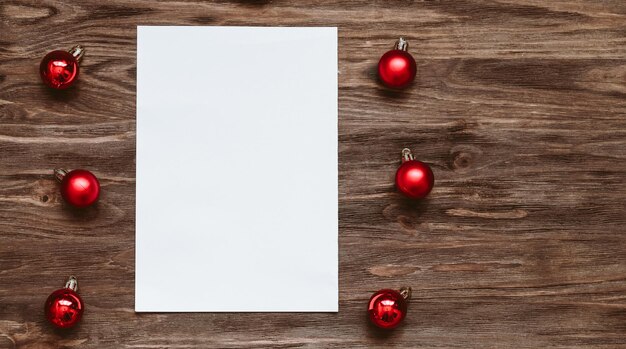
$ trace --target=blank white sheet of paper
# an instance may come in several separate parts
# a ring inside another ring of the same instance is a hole
[[[135,308],[137,312],[335,312],[338,308],[338,284],[337,29],[316,27],[216,27],[138,26],[137,31],[136,253]]]

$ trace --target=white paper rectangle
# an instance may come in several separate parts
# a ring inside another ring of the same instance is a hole
[[[137,30],[137,67],[136,264],[135,310],[139,312],[274,312],[335,312],[338,308],[337,41],[337,28],[139,26]]]

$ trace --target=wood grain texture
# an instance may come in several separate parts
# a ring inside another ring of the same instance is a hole
[[[626,348],[626,184],[626,2],[622,1],[306,1],[233,1],[205,2],[2,0],[0,12],[0,348],[269,348]],[[134,314],[135,77],[137,25],[226,25],[339,26],[340,312],[335,314]],[[42,307],[45,298],[71,274],[78,275],[87,310],[81,326],[67,333],[54,332],[45,324]],[[367,298],[378,288],[413,286],[410,314],[403,327],[387,335],[368,326],[364,310]],[[100,178],[104,193],[97,207],[79,213],[62,203],[50,169],[60,166],[92,169]],[[39,82],[38,62],[50,49],[69,48],[78,42],[86,47],[79,84],[68,93],[52,93]],[[403,92],[389,92],[376,83],[376,62],[400,34],[408,38],[420,71],[413,87]],[[416,203],[403,199],[394,191],[393,178],[404,146],[433,166],[437,185],[427,200]]]

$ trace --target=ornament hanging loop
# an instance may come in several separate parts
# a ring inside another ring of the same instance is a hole
[[[404,38],[400,37],[398,41],[396,43],[394,47],[396,50],[407,51],[408,51],[408,40],[407,42]]]
[[[68,174],[68,171],[64,169],[54,169],[54,174],[56,179],[60,182],[62,182],[63,178]]]
[[[77,291],[78,287],[78,282],[75,276],[70,276],[68,280],[65,285],[65,288],[70,289],[75,292]]]
[[[71,48],[68,52],[72,55],[74,56],[77,61],[80,61],[85,52],[85,49],[80,45],[75,45],[75,46]]]
[[[412,294],[412,290],[411,287],[407,287],[409,286],[400,288],[399,292],[405,300],[409,300],[410,299]]]
[[[405,147],[402,151],[402,162],[410,161],[414,160],[414,158],[410,149],[406,148]]]

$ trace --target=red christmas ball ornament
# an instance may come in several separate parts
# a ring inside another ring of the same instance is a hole
[[[55,291],[47,298],[44,309],[47,320],[54,326],[58,328],[65,329],[75,326],[80,320],[84,310],[84,304],[77,292],[78,284],[77,279],[72,275],[67,282],[64,288]]]
[[[90,171],[79,169],[69,171],[62,169],[55,169],[54,172],[56,178],[61,184],[61,193],[64,199],[70,204],[80,208],[89,206],[96,202],[100,193],[100,185],[96,177]]]
[[[423,198],[429,194],[434,185],[434,175],[430,167],[426,164],[413,158],[410,149],[406,148],[402,150],[402,164],[398,169],[396,173],[395,180],[396,186],[402,193],[408,197],[416,199]]]
[[[369,301],[367,309],[370,321],[376,326],[383,329],[392,329],[398,326],[406,316],[407,312],[407,300],[409,300],[411,296],[411,287],[403,287],[398,291],[390,289],[386,289],[380,290],[373,294]]]
[[[42,59],[40,66],[40,75],[44,83],[48,86],[54,89],[66,89],[73,85],[77,79],[79,74],[79,62],[83,55],[85,50],[82,46],[76,45],[70,51],[56,50],[49,53]]]
[[[405,39],[401,38],[396,42],[394,49],[385,53],[381,58],[378,64],[378,73],[381,81],[388,87],[398,89],[406,88],[415,78],[417,70],[414,58],[407,52],[408,48],[408,43]]]

